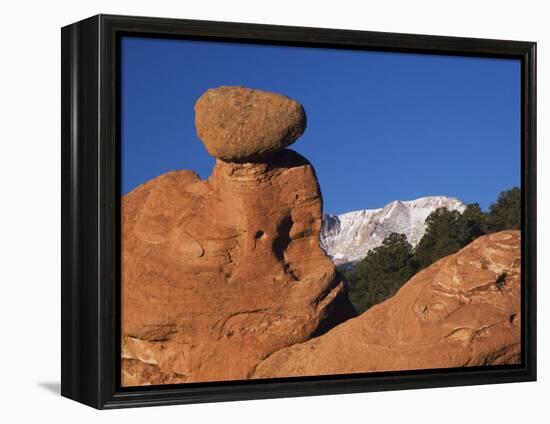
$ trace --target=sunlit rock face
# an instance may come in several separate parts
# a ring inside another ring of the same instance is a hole
[[[348,301],[345,283],[336,272],[334,265],[319,246],[319,237],[322,220],[322,199],[313,166],[296,152],[282,148],[295,140],[306,124],[299,119],[301,105],[289,99],[248,90],[249,97],[224,89],[216,93],[218,104],[236,103],[231,110],[231,117],[218,120],[201,116],[214,113],[197,105],[197,120],[200,124],[199,135],[233,134],[232,130],[224,132],[233,120],[254,126],[254,132],[270,134],[269,144],[263,139],[243,149],[236,141],[236,148],[226,145],[222,153],[214,149],[218,158],[210,178],[201,181],[193,171],[173,171],[155,178],[122,197],[122,382],[123,386],[243,379],[250,378],[261,361],[274,352],[321,334],[353,315],[353,309]],[[264,121],[262,113],[256,111],[270,111],[281,122]],[[213,140],[202,141],[209,146]]]
[[[503,231],[478,238],[456,254],[443,258],[410,279],[395,296],[373,307],[358,317],[351,319],[318,338],[283,349],[269,357],[256,368],[254,378],[271,377],[338,374],[508,364],[516,364],[521,362],[520,324],[520,274],[521,260],[519,231]]]

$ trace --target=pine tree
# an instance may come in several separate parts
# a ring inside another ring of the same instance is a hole
[[[361,313],[376,304],[394,295],[398,290],[416,271],[416,267],[413,261],[413,250],[404,234],[391,233],[384,241],[382,245],[370,251],[354,270],[346,274],[350,289],[350,299],[357,312]]]
[[[487,219],[490,232],[494,232],[512,229],[521,229],[521,192],[518,187],[514,187],[511,189],[500,193],[496,202],[490,206]]]
[[[487,220],[486,216],[482,211],[478,203],[472,203],[474,204],[469,204],[461,215],[459,219],[458,237],[462,246],[465,246],[478,237],[487,233]]]
[[[460,221],[461,214],[457,211],[451,211],[445,208],[438,208],[427,217],[426,222],[427,227],[424,235],[416,247],[414,257],[418,264],[420,269],[425,268],[440,258],[446,256],[455,252],[462,247],[461,240],[464,236],[465,229],[461,228]]]
[[[444,208],[438,209],[430,214],[426,220],[427,229],[424,235],[416,247],[414,254],[414,259],[419,264],[419,269],[423,269],[443,257],[454,253],[471,242],[478,237],[487,233],[487,220],[485,215],[477,203],[467,205],[463,213],[456,211],[450,211]]]

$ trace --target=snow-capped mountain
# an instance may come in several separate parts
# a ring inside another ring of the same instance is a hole
[[[457,210],[462,213],[467,206],[456,198],[441,196],[431,196],[409,201],[394,201],[379,209],[353,211],[338,215],[325,214],[320,238],[321,246],[337,265],[357,262],[366,256],[368,251],[382,244],[383,240],[393,232],[405,234],[413,247],[420,241],[426,229],[425,221],[429,214],[435,210],[442,207],[452,210]]]

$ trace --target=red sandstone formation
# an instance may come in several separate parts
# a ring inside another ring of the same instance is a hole
[[[209,152],[218,159],[210,178],[202,180],[192,171],[173,171],[150,180],[122,198],[122,384],[126,386],[398,370],[518,363],[520,359],[520,232],[508,231],[482,237],[454,255],[446,257],[413,277],[395,296],[354,319],[343,322],[354,314],[346,294],[346,285],[319,246],[322,211],[321,195],[313,168],[304,157],[283,148],[296,140],[305,129],[305,115],[300,104],[283,96],[239,87],[223,87],[207,91],[196,104],[196,131]]]
[[[170,172],[145,183],[124,197],[122,204],[122,382],[124,386],[205,381],[246,379],[252,375],[258,363],[274,352],[320,334],[352,315],[353,310],[347,298],[345,283],[339,277],[333,265],[318,245],[322,216],[322,201],[314,170],[307,160],[291,150],[275,151],[266,145],[277,146],[276,137],[292,137],[278,140],[279,145],[285,145],[302,133],[295,129],[303,124],[265,121],[263,113],[281,104],[285,117],[288,109],[301,110],[299,104],[281,96],[225,87],[205,94],[223,104],[231,104],[231,117],[236,122],[244,122],[244,133],[250,136],[243,160],[254,155],[255,163],[233,163],[217,160],[212,176],[203,182],[191,171]],[[202,115],[214,113],[199,102],[196,109],[199,134],[223,133],[227,128],[222,122]],[[223,144],[223,157],[241,158],[241,145]],[[256,134],[270,134],[270,143]]]
[[[254,378],[320,375],[403,370],[507,364],[519,363],[521,359],[520,334],[520,231],[504,231],[479,238],[455,254],[442,259],[416,275],[393,297],[369,310],[363,314],[340,325],[320,337],[280,350],[262,362],[256,369]]]

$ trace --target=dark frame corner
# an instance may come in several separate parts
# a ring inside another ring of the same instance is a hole
[[[536,42],[525,42],[342,30],[105,15],[98,15],[63,28],[61,32],[62,56],[62,128],[62,169],[61,173],[62,193],[62,395],[98,409],[126,407],[374,391],[528,381],[536,381]],[[259,381],[236,384],[227,383],[168,386],[164,388],[120,390],[117,363],[120,357],[118,324],[119,274],[119,210],[118,45],[121,34],[175,38],[193,38],[320,47],[512,58],[522,61],[522,262],[523,364],[518,367],[496,367],[492,369],[452,369],[397,373]]]

